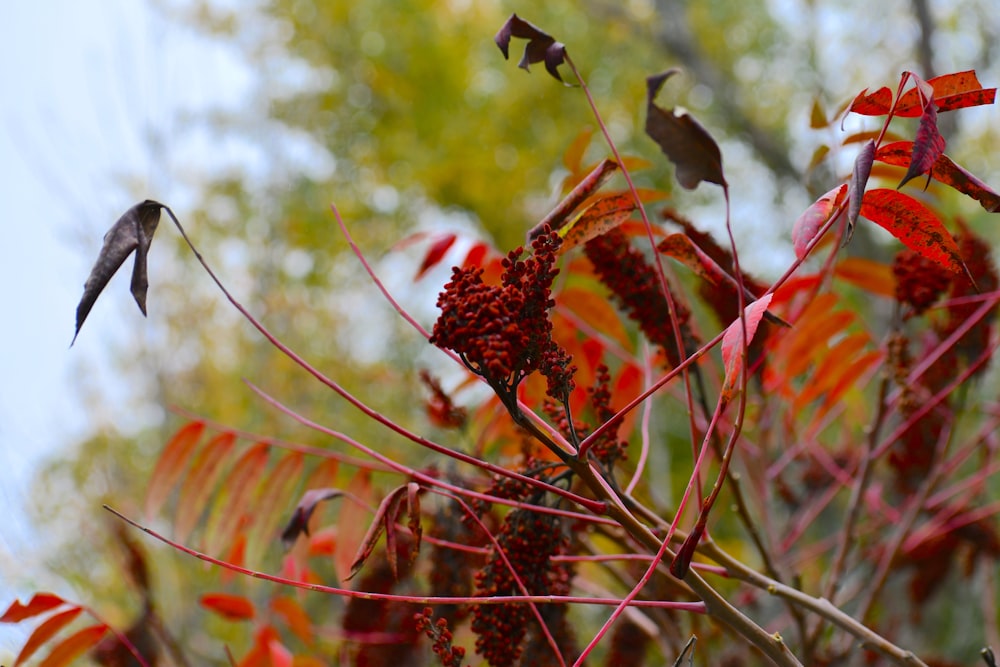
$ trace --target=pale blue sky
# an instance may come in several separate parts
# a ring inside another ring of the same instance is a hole
[[[106,228],[134,202],[150,196],[178,207],[191,192],[185,178],[191,164],[210,168],[209,152],[195,135],[176,132],[178,112],[196,113],[212,106],[237,104],[248,92],[251,78],[235,53],[156,13],[142,0],[44,0],[44,2],[0,2],[0,225],[5,237],[0,246],[0,281],[7,295],[0,320],[0,535],[0,607],[6,606],[12,593],[26,594],[21,577],[30,572],[31,532],[23,513],[33,467],[43,458],[84,437],[95,421],[113,422],[116,386],[107,364],[108,344],[142,321],[133,305],[98,302],[75,346],[70,349],[77,300]],[[18,635],[0,627],[0,657],[20,645]],[[127,297],[127,279],[115,281],[108,289]],[[85,386],[100,387],[100,395],[86,396]]]

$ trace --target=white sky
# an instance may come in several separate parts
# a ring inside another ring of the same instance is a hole
[[[30,550],[31,531],[22,513],[33,468],[42,458],[86,436],[94,415],[85,412],[80,379],[93,386],[95,380],[114,394],[114,378],[107,371],[108,340],[141,323],[140,313],[98,301],[74,347],[70,350],[76,305],[105,230],[132,204],[148,196],[177,206],[183,195],[183,164],[205,153],[192,138],[175,145],[177,111],[235,104],[247,91],[251,77],[234,54],[159,16],[142,0],[44,0],[43,2],[0,2],[0,230],[0,281],[6,295],[0,320],[0,517],[0,610],[16,595],[30,592],[23,581],[4,581],[10,572],[31,572],[25,557]],[[0,627],[0,657],[20,646],[22,636]],[[109,290],[127,296],[128,277],[113,280]],[[154,152],[148,137],[170,137]]]

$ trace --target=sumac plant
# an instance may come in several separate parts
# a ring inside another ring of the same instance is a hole
[[[417,278],[449,259],[456,264],[438,299],[439,316],[430,328],[413,319],[383,286],[334,207],[333,213],[362,265],[414,332],[444,352],[442,366],[421,372],[430,438],[377,411],[286,346],[232,297],[196,250],[195,255],[237,309],[269,341],[332,392],[425,454],[416,464],[296,411],[252,384],[262,401],[330,440],[325,449],[274,440],[197,419],[185,424],[164,448],[148,486],[145,520],[113,511],[123,523],[223,571],[217,590],[197,592],[204,611],[247,628],[242,655],[219,644],[216,664],[257,665],[665,665],[946,665],[990,664],[997,620],[996,583],[1000,405],[982,389],[997,340],[998,277],[988,246],[963,220],[937,212],[942,192],[957,191],[992,213],[1000,210],[1000,195],[948,157],[938,115],[995,101],[970,70],[924,80],[906,71],[896,87],[861,92],[842,112],[877,119],[873,131],[847,137],[833,156],[857,155],[829,169],[845,175],[795,220],[768,220],[768,230],[790,234],[796,259],[776,281],[764,282],[744,273],[729,225],[730,200],[721,151],[709,132],[689,114],[656,103],[672,72],[649,77],[645,131],[675,167],[680,186],[718,188],[728,239],[720,243],[671,205],[654,214],[647,205],[663,193],[636,187],[631,173],[643,162],[619,153],[566,46],[514,14],[494,38],[506,58],[514,40],[526,40],[520,67],[542,63],[550,75],[573,86],[544,94],[584,94],[607,146],[607,159],[585,165],[589,134],[566,150],[565,198],[508,253],[453,233],[423,236],[426,250]],[[193,664],[158,613],[134,530],[125,539],[146,605],[135,626],[115,631],[101,620],[73,631],[85,607],[46,592],[6,609],[2,622],[40,621],[16,662],[48,645],[48,664],[64,664],[86,651],[100,664]],[[133,250],[137,252],[132,291],[145,307],[145,258],[162,209],[184,233],[170,208],[148,200],[131,209],[110,231],[78,312],[76,333],[105,283]],[[877,225],[899,240],[891,264],[850,256],[852,233],[861,225]],[[232,572],[266,581],[250,596],[236,592]],[[158,532],[151,526],[168,506],[172,529]],[[285,546],[280,569],[264,556]]]

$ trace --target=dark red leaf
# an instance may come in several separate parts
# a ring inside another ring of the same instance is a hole
[[[987,185],[946,156],[942,154],[935,161],[930,171],[931,177],[978,201],[984,209],[990,212],[1000,212],[1000,195],[993,190]],[[905,167],[910,165],[913,142],[901,141],[879,147],[875,155],[875,159],[888,164]]]
[[[565,61],[565,46],[537,27],[514,14],[512,14],[495,36],[494,40],[504,55],[505,59],[509,59],[509,44],[512,37],[522,38],[529,40],[518,66],[526,70],[530,69],[529,65],[544,62],[547,72],[562,83],[557,67]]]
[[[429,270],[438,264],[457,239],[457,235],[452,233],[442,236],[434,241],[428,251],[416,274],[415,279],[419,279]]]
[[[850,241],[860,210],[865,188],[870,175],[875,153],[875,145],[874,140],[869,140],[858,154],[855,161],[851,181],[849,187],[848,230],[845,244]]]
[[[398,577],[396,538],[396,522],[401,502],[406,498],[409,517],[408,525],[414,534],[416,544],[410,554],[415,558],[419,545],[420,537],[418,493],[419,495],[419,485],[412,482],[406,485],[395,488],[381,502],[365,536],[360,544],[348,578],[352,578],[358,573],[373,551],[376,544],[383,531],[386,532],[387,542],[386,547],[387,559],[394,577]]]
[[[84,293],[77,307],[74,343],[87,316],[101,293],[112,277],[132,252],[136,253],[131,284],[132,294],[141,312],[146,316],[147,272],[147,256],[153,236],[159,221],[162,204],[151,200],[145,200],[126,211],[105,235],[102,247],[97,260],[84,286]]]
[[[723,172],[721,152],[717,144],[708,132],[692,117],[686,112],[673,109],[666,110],[657,106],[654,100],[663,83],[679,70],[674,69],[647,78],[647,114],[645,131],[659,145],[670,161],[676,165],[676,179],[685,189],[695,189],[702,180],[727,187]]]
[[[323,488],[321,489],[311,489],[305,492],[296,507],[291,518],[281,533],[281,540],[286,549],[292,546],[300,534],[309,535],[308,523],[318,504],[323,501],[341,496],[345,492],[334,488]]]
[[[934,103],[928,103],[921,117],[914,144],[910,164],[908,170],[897,187],[900,188],[913,178],[930,171],[938,157],[942,156],[945,146],[945,141],[938,130],[937,125],[937,112]]]

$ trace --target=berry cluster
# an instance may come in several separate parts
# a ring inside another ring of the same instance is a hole
[[[601,281],[609,288],[618,304],[639,327],[647,338],[662,349],[671,368],[680,362],[676,340],[671,322],[668,303],[661,289],[657,274],[648,264],[641,253],[631,247],[624,233],[616,229],[587,242],[585,252]],[[690,329],[690,312],[674,297],[685,350],[689,350],[688,342],[694,339]]]
[[[523,248],[514,249],[502,262],[501,285],[487,285],[482,281],[483,269],[474,267],[453,269],[452,278],[438,298],[439,315],[429,342],[457,353],[469,369],[483,377],[507,405],[515,399],[517,386],[531,372],[540,371],[548,380],[548,394],[558,401],[565,402],[574,386],[570,355],[553,340],[548,312],[555,304],[551,296],[551,285],[558,272],[554,265],[561,240],[557,234],[546,230],[532,241],[533,256],[522,260]]]
[[[896,299],[901,303],[911,306],[914,313],[919,315],[936,302],[952,282],[952,275],[936,263],[909,249],[905,249],[897,253],[891,268],[896,279]]]
[[[476,574],[477,595],[485,597],[517,595],[522,594],[517,578],[523,583],[530,595],[549,595],[567,589],[569,577],[565,567],[555,567],[550,558],[567,550],[568,542],[556,517],[527,510],[517,509],[509,513],[497,537],[497,542],[506,556],[506,560],[496,550],[492,553],[485,567]],[[507,603],[491,605],[480,605],[473,610],[472,630],[477,635],[476,650],[492,667],[507,667],[518,663],[532,616],[529,605],[521,603]],[[516,580],[511,568],[517,573]]]
[[[465,656],[465,648],[460,646],[452,646],[452,634],[444,617],[433,623],[433,609],[427,606],[422,613],[418,613],[414,617],[417,632],[423,633],[433,641],[432,650],[438,657],[443,667],[460,667]]]

